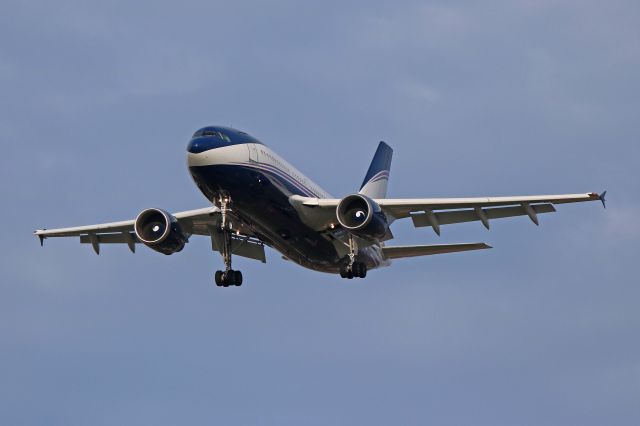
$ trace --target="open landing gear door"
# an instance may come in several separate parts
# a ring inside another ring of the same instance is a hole
[[[264,245],[261,241],[247,236],[232,234],[231,237],[231,254],[261,261],[262,263],[266,263],[266,259]],[[211,226],[210,232],[212,243],[212,249],[221,253],[222,255],[222,248],[224,244],[224,234],[217,229]]]

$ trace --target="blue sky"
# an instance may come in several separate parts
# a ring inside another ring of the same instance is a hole
[[[156,2],[7,1],[0,16],[0,117],[3,250],[0,260],[0,423],[10,425],[246,424],[635,425],[640,422],[640,292],[637,275],[639,223],[640,5],[634,1],[356,2]],[[48,241],[42,250],[31,233],[35,228],[77,225],[132,218],[145,207],[156,206],[175,211],[206,206],[186,170],[185,146],[193,130],[208,124],[233,125],[261,139],[330,192],[341,197],[357,189],[379,139],[395,148],[389,191],[395,197],[508,195],[610,190],[607,210],[596,203],[560,206],[556,214],[542,216],[539,229],[525,217],[495,223],[489,233],[478,223],[443,228],[442,237],[402,222],[393,227],[399,243],[486,241],[494,250],[400,261],[357,282],[308,271],[267,252],[268,265],[237,259],[246,281],[242,288],[220,289],[213,284],[213,273],[222,264],[205,239],[193,238],[184,252],[167,257],[141,247],[134,256],[124,247],[104,247],[100,257],[74,240]]]

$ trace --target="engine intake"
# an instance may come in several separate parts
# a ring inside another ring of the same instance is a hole
[[[359,237],[371,240],[378,240],[384,237],[388,229],[388,224],[385,215],[375,201],[361,194],[352,194],[342,199],[339,203],[336,211],[337,219],[341,226]]]
[[[188,240],[188,236],[183,232],[177,219],[166,211],[155,208],[151,208],[142,211],[137,217],[134,224],[134,230],[137,237],[142,243],[154,250],[164,254],[169,255],[181,251]]]

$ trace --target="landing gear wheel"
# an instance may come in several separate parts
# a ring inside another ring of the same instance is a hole
[[[342,265],[340,268],[340,274],[341,278],[347,278],[347,273],[348,275],[347,269],[347,265]]]
[[[360,262],[355,262],[352,268],[353,268],[354,272],[354,276],[355,276],[359,278],[364,278],[365,275],[366,277],[366,266],[364,263]]]
[[[359,278],[365,278],[367,273],[367,265],[363,262],[354,262],[350,267],[348,263],[346,263],[340,267],[340,275],[342,278],[353,279],[354,277]]]
[[[215,272],[215,282],[218,287],[222,286],[223,282],[223,271],[219,270]]]
[[[239,286],[241,286],[242,285],[243,279],[241,271],[229,271],[233,273],[232,276],[233,274],[234,285]]]
[[[225,286],[231,286],[235,285],[235,271],[231,270],[229,270],[225,272],[224,276]]]
[[[217,286],[227,287],[232,286],[242,286],[243,279],[241,271],[232,270],[224,271],[218,270],[215,274],[215,282]]]

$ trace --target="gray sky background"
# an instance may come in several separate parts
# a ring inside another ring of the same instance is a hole
[[[640,233],[640,83],[640,5],[637,1],[351,2],[242,1],[118,2],[4,0],[0,17],[0,101],[2,255],[0,261],[0,422],[4,425],[274,424],[533,425],[640,425],[640,295],[637,268]],[[206,206],[206,201],[192,183],[185,165],[185,146],[193,130],[208,124],[234,125],[261,139],[337,197],[356,191],[379,139],[395,148],[389,196],[468,196],[610,191],[607,211],[597,203],[561,206],[537,228],[525,217],[494,223],[490,233],[477,223],[443,228],[442,238],[399,222],[394,228],[398,243],[487,241],[494,250],[400,261],[353,283],[288,264],[270,249],[267,266],[238,258],[246,285],[227,290],[213,286],[213,273],[222,263],[205,239],[194,238],[183,252],[167,257],[142,247],[132,256],[125,247],[104,247],[100,257],[74,240],[49,240],[42,250],[31,233],[35,228],[77,225],[132,218],[143,208],[157,206],[176,211]]]

